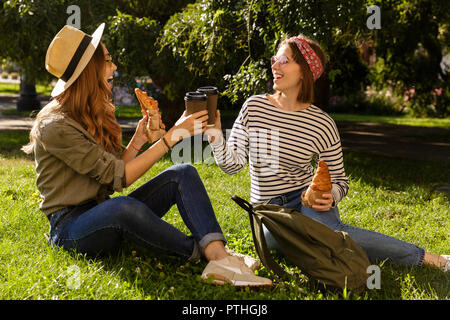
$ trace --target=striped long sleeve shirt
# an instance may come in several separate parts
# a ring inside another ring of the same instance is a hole
[[[276,196],[308,186],[312,181],[314,170],[312,163],[313,156],[317,156],[317,161],[324,160],[329,168],[332,184],[332,194],[336,204],[346,195],[349,187],[348,179],[345,174],[341,144],[339,134],[335,123],[332,118],[319,108],[313,105],[301,111],[287,111],[274,106],[265,95],[257,95],[249,98],[244,104],[235,122],[227,140],[222,136],[210,144],[216,163],[225,173],[235,174],[244,168],[248,159],[251,177],[251,204],[262,203]]]

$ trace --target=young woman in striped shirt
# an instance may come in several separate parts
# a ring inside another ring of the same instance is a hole
[[[337,205],[347,194],[349,183],[345,173],[340,137],[335,123],[325,112],[312,104],[314,100],[314,82],[322,74],[326,61],[325,55],[317,42],[301,35],[297,37],[287,38],[281,42],[276,56],[272,57],[272,71],[274,79],[274,94],[266,94],[253,96],[246,100],[233,126],[228,141],[223,137],[219,111],[217,111],[215,126],[206,132],[217,164],[225,173],[234,174],[240,171],[246,164],[248,157],[251,177],[251,204],[269,203],[297,209],[306,215],[325,224],[333,229],[347,232],[365,251],[372,262],[387,260],[397,264],[410,265],[427,264],[450,269],[449,257],[426,253],[424,249],[412,244],[375,232],[350,226],[341,222]],[[311,183],[314,173],[313,167],[311,163],[314,157],[325,161],[329,168],[332,184],[332,192],[323,195],[324,199],[317,199],[315,204],[310,208],[302,206],[301,195]],[[264,229],[269,248],[281,250],[267,229]]]

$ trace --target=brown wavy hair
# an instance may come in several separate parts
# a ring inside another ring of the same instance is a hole
[[[279,44],[278,49],[285,45],[289,46],[293,54],[293,59],[296,63],[300,65],[303,76],[300,86],[301,86],[299,94],[297,98],[298,101],[304,103],[314,103],[314,82],[313,75],[310,69],[308,64],[294,41],[290,41],[291,36],[288,36]],[[307,41],[310,46],[318,56],[321,61],[324,68],[327,62],[326,56],[319,43],[316,41],[302,34],[301,34],[296,36]]]
[[[73,120],[80,124],[106,151],[114,153],[119,153],[122,148],[121,144],[122,136],[121,128],[117,121],[114,113],[115,109],[114,105],[110,102],[112,94],[104,76],[106,64],[103,49],[103,44],[100,43],[88,64],[74,83],[42,109],[38,114],[30,134],[30,143],[22,147],[23,151],[28,154],[32,153],[37,140],[37,133],[40,122],[44,119],[56,114],[60,114]]]

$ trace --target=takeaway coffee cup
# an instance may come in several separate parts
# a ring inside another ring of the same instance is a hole
[[[218,100],[218,89],[217,87],[209,86],[204,86],[206,87],[201,87],[197,89],[197,91],[206,94],[207,98],[207,106],[209,118],[208,121],[207,126],[214,126],[216,117],[217,104]]]
[[[206,94],[199,92],[187,92],[184,99],[185,100],[186,114],[189,115],[207,109],[207,98]]]

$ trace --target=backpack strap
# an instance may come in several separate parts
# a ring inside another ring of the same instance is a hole
[[[264,235],[262,223],[264,218],[261,218],[256,215],[253,210],[253,206],[245,200],[235,195],[231,197],[236,203],[249,213],[249,217],[253,240],[254,242],[256,251],[262,262],[267,268],[271,270],[276,274],[281,277],[287,275],[291,275],[274,260],[267,246],[266,240]]]
[[[264,223],[264,217],[260,219],[250,219],[252,228],[253,235],[255,246],[259,250],[258,254],[265,265],[276,274],[281,277],[288,275],[292,276],[292,274],[288,272],[275,261],[267,246],[267,243],[265,238],[262,224]],[[254,227],[256,223],[257,228]],[[259,229],[256,231],[255,233],[255,229]]]
[[[232,200],[236,202],[239,206],[245,210],[250,214],[254,213],[253,212],[253,206],[247,201],[235,195],[231,197]]]

